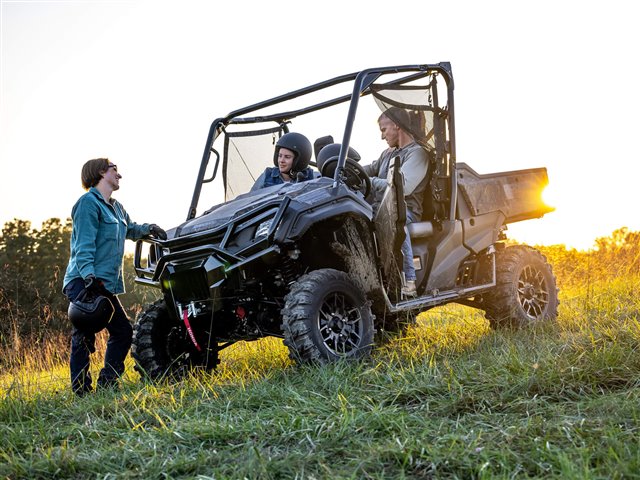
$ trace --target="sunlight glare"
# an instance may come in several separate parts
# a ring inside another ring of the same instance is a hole
[[[551,183],[545,187],[542,191],[541,196],[543,202],[550,207],[557,208],[560,198],[560,194],[557,189],[558,189],[558,184]]]

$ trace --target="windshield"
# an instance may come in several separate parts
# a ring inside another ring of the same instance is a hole
[[[225,135],[224,150],[223,184],[225,188],[225,201],[231,200],[237,196],[250,190],[260,175],[269,167],[274,167],[273,161],[275,144],[282,135],[284,130],[280,125],[274,128],[230,133]]]

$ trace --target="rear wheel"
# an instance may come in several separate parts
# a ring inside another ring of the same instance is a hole
[[[134,326],[133,340],[131,353],[136,363],[135,368],[140,374],[154,381],[165,376],[179,378],[192,367],[201,367],[207,370],[214,369],[219,362],[217,352],[217,343],[202,339],[198,340],[200,351],[192,342],[184,325],[172,319],[163,300],[159,300],[145,309],[139,316]],[[203,335],[196,335],[197,339]]]
[[[555,320],[557,316],[558,298],[556,283],[551,267],[544,256],[538,251],[528,246],[517,245],[505,248],[496,252],[496,286],[493,291],[484,296],[486,316],[492,327],[497,328],[506,326],[521,327],[547,320]]]
[[[285,298],[285,306],[282,311],[284,342],[289,349],[290,357],[297,362],[308,362],[317,361],[323,363],[343,358],[356,358],[370,353],[372,347],[374,334],[373,319],[368,301],[358,287],[351,281],[346,273],[332,269],[320,269],[306,274],[293,284],[289,293]]]

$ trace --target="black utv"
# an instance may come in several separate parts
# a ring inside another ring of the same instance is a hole
[[[548,178],[545,167],[482,175],[456,160],[453,79],[449,62],[368,69],[338,77],[237,110],[213,122],[210,128],[186,221],[168,232],[168,240],[145,239],[137,243],[134,262],[138,283],[159,288],[159,299],[140,314],[135,325],[132,352],[138,371],[151,378],[178,374],[192,367],[215,368],[220,350],[237,341],[273,336],[282,338],[296,362],[322,362],[365,355],[371,351],[379,331],[398,332],[420,312],[452,301],[484,310],[492,327],[519,326],[556,318],[558,301],[555,278],[544,256],[529,246],[505,244],[506,224],[539,217],[553,210],[540,199]],[[420,119],[415,137],[430,159],[422,220],[405,226],[406,210],[400,159],[392,160],[382,201],[373,208],[368,199],[371,182],[358,161],[353,138],[376,141],[379,133],[372,131],[377,116],[391,107],[403,109]],[[273,161],[275,143],[290,130],[317,139],[313,179],[251,190],[255,181]],[[417,276],[417,295],[408,298],[402,294],[403,278],[401,245],[407,233],[410,237]],[[331,141],[334,134],[341,139],[335,156],[317,161],[319,147]],[[219,204],[198,213],[204,194],[208,193]],[[369,129],[365,136],[356,124],[364,123]]]

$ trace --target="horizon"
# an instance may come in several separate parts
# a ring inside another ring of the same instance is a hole
[[[567,251],[574,250],[586,253],[598,250],[596,242],[602,238],[611,238],[615,232],[625,229],[631,233],[640,233],[640,230],[636,230],[625,226],[621,226],[614,229],[608,234],[593,238],[590,246],[585,248],[569,245],[565,243],[543,243],[529,244],[533,247],[564,247]],[[3,236],[2,231],[8,223],[19,221],[23,221],[30,222],[30,227],[31,231],[35,230],[40,231],[45,222],[53,220],[59,220],[62,224],[71,223],[71,218],[52,217],[35,224],[31,220],[16,218],[4,222],[0,231],[0,238]],[[128,239],[125,243],[125,254],[133,254],[136,242]],[[509,230],[507,228],[507,242],[511,241],[520,244],[528,243],[508,234]],[[178,227],[177,225],[168,228]],[[508,224],[509,227],[514,224]]]

